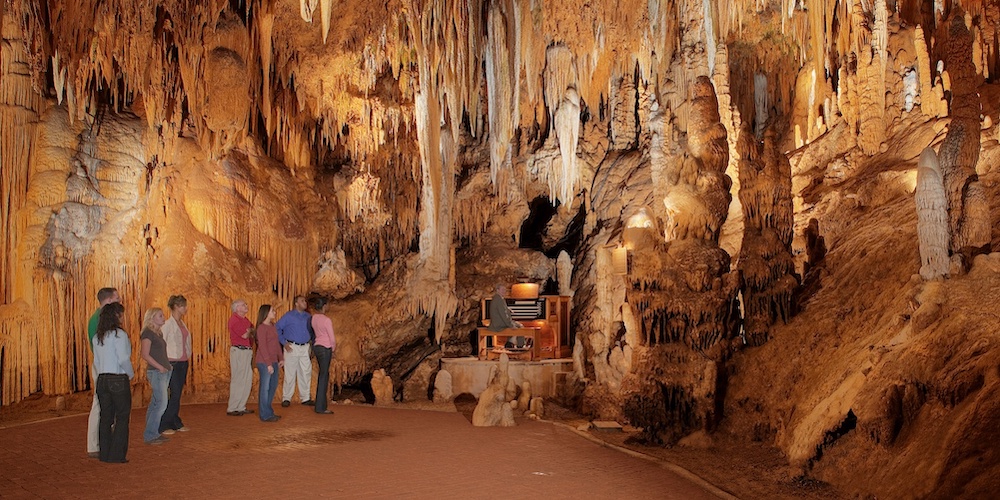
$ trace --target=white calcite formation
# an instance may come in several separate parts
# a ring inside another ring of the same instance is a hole
[[[375,399],[375,405],[380,406],[386,406],[394,404],[394,391],[392,379],[386,374],[384,369],[379,369],[374,372],[372,377],[371,384]]]
[[[508,371],[509,360],[507,354],[501,354],[499,362],[491,368],[488,385],[480,395],[477,405],[473,412],[472,419],[472,425],[481,427],[498,426],[507,427],[516,425],[514,419],[514,409],[516,402],[512,397],[508,397],[508,388],[512,383]]]
[[[921,264],[920,274],[926,281],[948,275],[950,263],[948,250],[949,238],[948,211],[947,198],[936,153],[927,147],[921,154],[917,171],[917,182],[915,194],[918,221],[917,228]]]
[[[449,402],[454,398],[452,377],[451,373],[446,370],[439,370],[436,375],[434,384],[433,395],[433,402]]]

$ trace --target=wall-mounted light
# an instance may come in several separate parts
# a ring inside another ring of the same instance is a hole
[[[511,286],[511,298],[516,299],[537,299],[539,292],[539,285],[536,283],[518,283]]]

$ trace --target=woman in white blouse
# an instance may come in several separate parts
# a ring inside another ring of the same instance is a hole
[[[168,388],[169,395],[166,408],[160,420],[159,429],[160,433],[170,435],[178,431],[184,432],[190,429],[183,424],[179,414],[181,395],[186,381],[190,358],[192,354],[192,345],[191,334],[184,321],[188,307],[188,303],[184,295],[175,295],[169,297],[167,304],[171,312],[170,317],[161,328],[162,335],[166,343],[167,355],[171,368],[171,373]]]
[[[134,370],[131,363],[131,343],[127,333],[121,328],[124,309],[120,303],[111,303],[104,306],[100,314],[97,332],[93,340],[95,372],[98,374],[96,392],[100,405],[99,439],[100,447],[99,457],[102,462],[119,463],[128,463],[127,456],[129,434],[129,422],[131,410],[131,399],[130,380],[134,378]]]

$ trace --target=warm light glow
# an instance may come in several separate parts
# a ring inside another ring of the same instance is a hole
[[[536,283],[518,283],[511,286],[511,298],[518,299],[538,299],[539,285]]]
[[[624,246],[619,246],[612,251],[612,267],[614,274],[623,275],[628,274],[628,249]]]
[[[644,208],[639,210],[636,214],[629,218],[625,228],[653,228],[653,223],[646,210]]]

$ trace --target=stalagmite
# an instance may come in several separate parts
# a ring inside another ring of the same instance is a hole
[[[918,218],[917,229],[921,263],[920,274],[926,281],[948,276],[950,263],[948,250],[949,234],[947,197],[944,187],[937,156],[931,148],[926,148],[922,153],[918,164],[915,197]]]
[[[557,259],[557,273],[559,285],[559,294],[565,296],[573,296],[572,282],[571,284],[573,268],[572,260],[565,251],[561,251]]]
[[[787,322],[790,317],[793,292],[799,283],[794,271],[794,262],[791,249],[794,223],[792,201],[791,168],[787,158],[778,150],[773,132],[768,130],[761,148],[755,147],[747,131],[741,134],[739,148],[741,152],[739,195],[744,212],[744,232],[738,266],[741,272],[744,318],[744,335],[748,345],[759,346],[768,340],[770,327],[777,319]]]
[[[975,181],[969,184],[965,194],[965,211],[961,225],[961,229],[963,233],[962,239],[964,248],[968,248],[977,253],[989,253],[990,245],[992,238],[992,219],[990,211],[990,201],[986,190],[981,182]]]
[[[624,414],[632,424],[643,428],[651,440],[674,439],[682,433],[712,425],[716,417],[713,387],[718,363],[722,363],[730,356],[732,339],[737,330],[734,319],[739,281],[738,273],[729,272],[729,256],[717,245],[718,231],[728,214],[729,202],[727,169],[729,148],[725,130],[719,121],[718,102],[709,77],[699,77],[692,87],[693,100],[687,126],[687,135],[680,152],[666,150],[664,138],[676,124],[666,121],[666,112],[651,118],[652,137],[650,155],[655,182],[664,184],[653,193],[665,193],[664,204],[667,209],[667,241],[653,236],[657,228],[640,229],[651,236],[642,238],[630,238],[634,247],[626,292],[627,306],[633,308],[640,340],[631,350],[630,372],[621,377],[621,395]],[[701,374],[694,383],[693,373]]]
[[[947,104],[941,97],[942,91],[934,85],[933,71],[923,29],[919,25],[914,28],[914,44],[917,60],[917,71],[920,82],[920,98],[921,112],[925,115],[933,117],[940,117],[947,116]]]

